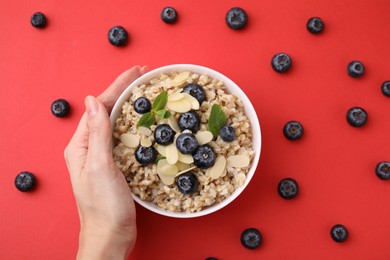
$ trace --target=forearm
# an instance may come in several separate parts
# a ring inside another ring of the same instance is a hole
[[[79,241],[79,248],[77,256],[77,260],[93,260],[108,259],[119,260],[127,259],[133,247],[135,242],[136,234],[133,234],[132,239],[126,238],[120,235],[113,232],[99,231],[82,228],[80,232]]]

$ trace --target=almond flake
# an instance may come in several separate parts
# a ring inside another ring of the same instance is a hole
[[[172,165],[176,163],[178,160],[178,153],[179,153],[175,145],[173,144],[169,144],[171,145],[166,146],[166,156],[168,163]]]
[[[218,156],[213,167],[211,168],[209,173],[211,178],[213,179],[217,179],[222,176],[225,170],[226,166],[226,160],[224,156]]]
[[[191,103],[186,99],[182,99],[174,101],[170,102],[167,102],[167,108],[172,111],[180,113],[182,113],[190,111],[192,107]]]
[[[198,142],[198,145],[203,145],[208,143],[212,141],[213,139],[213,134],[209,131],[199,131],[195,136]]]
[[[209,145],[215,149],[215,150],[219,150],[220,148],[216,142],[212,141],[211,141],[207,144]]]
[[[199,103],[198,100],[189,94],[187,93],[182,93],[182,94],[186,100],[188,100],[191,104],[191,108],[194,110],[198,110],[200,106],[199,107]]]
[[[168,123],[173,130],[177,133],[179,133],[181,131],[176,120],[173,116],[172,116],[168,118]]]
[[[159,173],[159,177],[162,182],[166,185],[172,185],[175,181],[175,176],[164,175],[162,174],[160,175]]]
[[[169,164],[166,159],[160,159],[157,165],[157,172],[161,181],[166,185],[170,185],[174,183],[175,178],[174,176],[164,175],[161,171],[161,169],[168,165],[170,165]]]
[[[227,164],[232,167],[243,168],[249,166],[250,160],[251,159],[247,156],[243,155],[234,155],[227,158]]]
[[[179,171],[181,171],[187,169],[191,167],[189,164],[186,164],[180,161],[177,161],[175,165],[178,167]]]
[[[170,176],[175,176],[178,172],[179,171],[177,166],[176,165],[172,165],[168,164],[169,165],[164,165],[164,166],[160,168],[159,172],[163,175]]]
[[[190,74],[190,72],[186,71],[184,72],[182,72],[176,76],[173,80],[173,81],[177,83],[181,83],[185,81],[189,78]]]
[[[145,136],[149,136],[153,133],[152,132],[149,128],[143,126],[139,126],[141,127],[138,127],[138,131],[142,134],[144,134]]]
[[[141,140],[140,144],[145,147],[150,147],[152,144],[151,140],[150,140],[144,136],[141,138]]]
[[[176,93],[173,93],[169,95],[168,96],[168,101],[170,102],[179,100],[184,98],[184,97],[183,93],[178,92],[174,92]]]
[[[166,159],[163,159],[159,160],[157,164],[157,169],[159,173],[159,170],[163,167],[167,165],[169,165],[169,164]]]
[[[193,155],[187,154],[183,154],[179,152],[178,153],[179,157],[178,159],[179,161],[184,163],[186,164],[190,164],[194,162],[194,160],[192,156]]]
[[[120,138],[121,142],[125,145],[131,148],[136,148],[139,144],[139,137],[135,135],[129,133],[125,133],[120,136]]]
[[[192,170],[196,168],[196,166],[191,166],[193,167],[190,167],[181,171],[176,173],[175,177],[176,177],[182,174]]]
[[[165,157],[166,157],[166,146],[160,145],[156,145],[155,147],[159,154]]]

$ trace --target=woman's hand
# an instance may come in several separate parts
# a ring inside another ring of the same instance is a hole
[[[78,259],[124,259],[130,254],[136,239],[136,220],[135,207],[129,187],[122,173],[116,166],[113,160],[111,148],[112,134],[109,118],[109,114],[118,97],[129,84],[147,71],[146,67],[136,66],[122,73],[98,98],[87,96],[85,100],[86,111],[82,117],[75,133],[65,150],[64,154],[69,172],[80,219],[80,229]]]

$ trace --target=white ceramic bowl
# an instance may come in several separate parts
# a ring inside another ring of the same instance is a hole
[[[230,203],[241,194],[251,180],[256,170],[259,161],[261,149],[261,133],[259,121],[254,108],[247,96],[245,94],[234,82],[224,75],[216,71],[209,68],[197,65],[187,64],[175,64],[158,68],[148,72],[130,84],[127,88],[121,95],[114,106],[110,116],[111,124],[114,129],[115,121],[120,115],[123,103],[130,98],[133,88],[149,81],[154,78],[158,78],[162,74],[167,74],[174,71],[177,72],[190,71],[199,74],[206,74],[212,78],[222,81],[225,85],[230,93],[234,93],[238,98],[242,100],[245,107],[245,111],[251,123],[253,134],[252,142],[255,153],[251,166],[247,174],[246,180],[243,186],[237,189],[227,198],[223,201],[203,209],[199,212],[190,213],[182,212],[170,212],[165,210],[150,202],[143,201],[138,196],[133,195],[135,201],[144,207],[156,213],[166,216],[180,218],[189,218],[203,216],[218,211]]]

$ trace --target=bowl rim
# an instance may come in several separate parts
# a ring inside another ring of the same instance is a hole
[[[174,64],[162,66],[147,72],[128,85],[118,98],[114,105],[110,115],[110,121],[113,132],[114,130],[115,122],[121,112],[123,104],[131,95],[133,88],[151,80],[162,74],[166,74],[174,71],[176,72],[189,71],[200,74],[204,74],[222,81],[228,90],[235,95],[243,102],[244,106],[245,112],[249,119],[252,127],[252,144],[255,151],[255,155],[252,161],[252,164],[246,176],[247,176],[244,185],[235,189],[231,195],[222,201],[211,206],[205,208],[198,212],[189,213],[185,212],[172,212],[161,208],[151,202],[144,201],[139,197],[131,192],[134,200],[139,204],[145,208],[160,215],[176,218],[193,218],[207,215],[218,211],[228,205],[242,193],[253,177],[256,171],[260,157],[262,142],[262,138],[260,124],[255,109],[247,96],[239,86],[229,78],[223,74],[211,68],[199,65],[182,63],[183,64]],[[234,93],[233,93],[232,88],[234,89]]]

